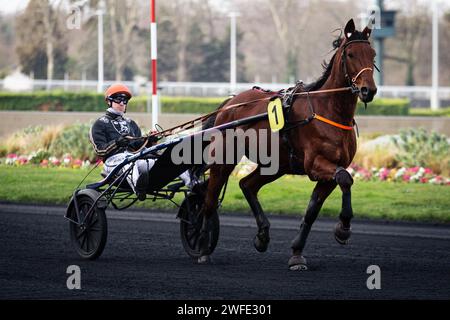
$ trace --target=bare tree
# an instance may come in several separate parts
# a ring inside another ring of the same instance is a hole
[[[406,68],[406,73],[404,79],[404,85],[415,85],[416,83],[415,75],[419,60],[423,58],[421,55],[421,47],[425,45],[427,41],[426,34],[430,34],[431,30],[430,28],[431,22],[430,18],[425,7],[417,1],[409,1],[402,12],[400,12],[397,18],[396,29],[396,36],[387,40],[386,43],[386,54],[383,58],[403,64]]]
[[[288,80],[293,77],[298,78],[298,52],[300,47],[301,35],[302,34],[301,30],[304,29],[305,25],[309,18],[309,7],[304,10],[303,14],[299,15],[291,14],[296,8],[296,4],[291,0],[286,0],[281,2],[273,0],[267,0],[268,5],[275,28],[278,35],[285,58],[286,64],[286,69]]]
[[[55,31],[59,22],[58,17],[55,12],[59,12],[61,7],[62,1],[53,1],[53,7],[49,0],[42,1],[40,6],[42,17],[42,22],[44,26],[44,35],[47,60],[47,79],[52,80],[54,76],[55,56],[55,42],[57,41]]]
[[[138,7],[133,0],[120,1],[116,0],[108,3],[108,8],[110,21],[110,25],[112,49],[115,69],[115,79],[121,81],[123,76],[125,67],[127,63],[132,55],[132,37],[137,30],[138,16]]]
[[[65,64],[67,60],[67,44],[60,21],[61,15],[60,6],[62,2],[44,0],[40,1],[36,0],[32,0],[28,4],[24,12],[17,17],[16,25],[17,43],[16,49],[23,71],[28,72],[33,72],[37,76],[46,77],[50,80],[54,78],[56,73],[60,75],[64,72]]]

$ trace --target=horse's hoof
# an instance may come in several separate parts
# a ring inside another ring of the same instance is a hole
[[[207,264],[211,263],[211,259],[209,255],[203,255],[205,256],[200,256],[197,261],[198,264]]]
[[[267,237],[264,237],[262,240],[257,234],[254,238],[254,241],[253,241],[255,249],[259,252],[263,252],[267,251],[268,245],[270,241],[271,240]]]
[[[288,262],[288,266],[291,271],[303,271],[308,270],[307,265],[306,259],[303,256],[299,255],[295,255],[291,257]]]
[[[346,245],[349,243],[349,239],[351,235],[351,228],[344,228],[342,224],[342,222],[338,222],[335,226],[334,235],[337,242],[342,245]]]

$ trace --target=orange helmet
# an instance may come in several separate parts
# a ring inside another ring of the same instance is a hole
[[[112,85],[106,90],[105,95],[105,100],[107,101],[109,100],[107,99],[113,95],[121,93],[127,95],[130,100],[132,96],[132,94],[128,87],[122,84],[118,83]]]

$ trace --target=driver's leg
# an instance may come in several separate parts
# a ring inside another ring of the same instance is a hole
[[[130,175],[127,177],[128,181],[134,190],[140,201],[145,200],[146,196],[147,189],[149,182],[149,174],[150,169],[154,164],[156,160],[150,159],[144,160],[137,160]]]
[[[186,170],[186,171],[179,175],[179,176],[187,187],[191,190],[195,185],[199,183],[198,179],[197,178],[194,174],[191,174],[189,170]]]

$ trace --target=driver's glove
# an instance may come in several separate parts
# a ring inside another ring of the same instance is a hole
[[[118,138],[115,141],[116,145],[119,147],[127,147],[129,145],[130,141],[126,136],[122,136]]]

